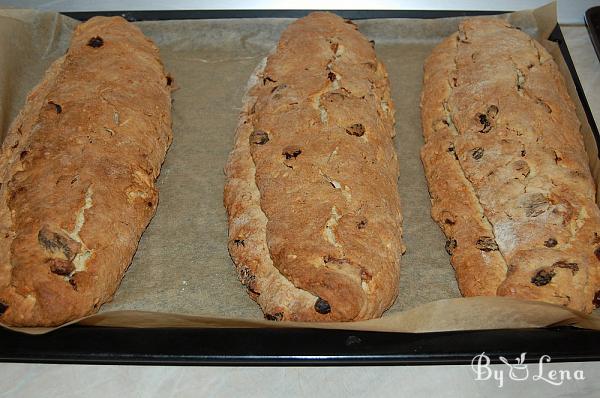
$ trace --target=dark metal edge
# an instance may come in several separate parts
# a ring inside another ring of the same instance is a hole
[[[415,10],[293,10],[264,10],[163,10],[116,11],[82,12],[63,12],[62,14],[78,20],[84,21],[94,16],[121,16],[131,22],[138,21],[201,19],[259,18],[299,18],[305,16],[314,11],[329,11],[345,18],[356,19],[399,18],[410,18],[429,19],[447,17],[453,17],[487,15],[496,15],[509,11],[469,11]]]
[[[14,362],[101,364],[183,365],[292,365],[296,366],[313,365],[409,365],[470,364],[475,356],[484,352],[490,357],[491,363],[500,363],[499,356],[506,356],[511,362],[525,352],[527,363],[538,363],[542,355],[550,355],[552,362],[591,361],[600,360],[600,347],[597,343],[600,332],[566,327],[559,328],[418,333],[391,333],[338,330],[262,328],[257,329],[151,329],[70,326],[44,335],[32,336],[4,330],[0,334],[3,347],[0,353],[0,360]]]
[[[597,56],[600,61],[600,6],[596,6],[589,9],[585,12],[584,16],[584,20],[592,43]],[[594,20],[598,21],[597,22],[597,29],[594,25]]]
[[[592,113],[584,91],[577,73],[572,59],[561,30],[558,23],[548,38],[548,40],[558,43],[562,55],[567,65],[572,78],[575,85],[578,96],[595,139],[598,150],[598,156],[600,159],[600,134]]]

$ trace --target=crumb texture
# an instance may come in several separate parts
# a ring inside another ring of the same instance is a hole
[[[397,182],[399,167],[393,144],[394,116],[386,70],[376,57],[373,46],[352,23],[332,14],[318,12],[294,22],[283,34],[277,47],[255,78],[242,112],[235,143],[226,168],[225,204],[229,215],[229,249],[241,280],[252,298],[259,303],[268,320],[347,321],[379,317],[397,297],[400,258],[402,247],[401,214]]]
[[[421,152],[432,200],[432,215],[447,236],[446,248],[451,257],[461,291],[465,296],[498,295],[550,302],[585,312],[591,312],[600,284],[600,213],[595,201],[595,185],[591,175],[576,112],[556,63],[542,46],[526,34],[500,20],[475,18],[461,22],[459,31],[439,44],[426,61],[421,104],[422,127],[426,142]]]
[[[154,185],[171,139],[171,90],[156,47],[138,28],[119,17],[96,17],[76,27],[68,52],[50,67],[40,84],[29,93],[25,106],[9,129],[0,156],[0,323],[17,326],[55,326],[92,313],[112,297],[133,256],[142,233],[156,210],[159,195]]]

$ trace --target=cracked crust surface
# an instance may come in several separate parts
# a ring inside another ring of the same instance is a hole
[[[41,83],[29,94],[24,108],[13,123],[3,143],[0,161],[0,323],[17,326],[55,326],[92,313],[112,297],[135,252],[139,238],[156,210],[158,195],[154,185],[171,139],[170,89],[156,46],[136,27],[119,17],[96,17],[77,27],[67,53],[50,67]]]
[[[402,251],[400,202],[397,190],[398,164],[392,140],[394,117],[387,76],[384,66],[377,61],[373,47],[352,23],[329,13],[314,13],[289,25],[249,92],[236,134],[235,146],[226,167],[227,181],[224,200],[229,216],[229,250],[243,284],[247,287],[250,296],[259,303],[267,319],[309,321],[349,321],[378,317],[391,305],[397,296],[400,256]]]
[[[426,62],[421,103],[422,126],[426,142],[421,152],[432,201],[432,216],[440,225],[448,239],[446,247],[451,257],[461,291],[465,296],[498,295],[546,301],[590,313],[600,287],[600,212],[595,202],[595,185],[591,175],[574,105],[568,95],[563,78],[548,52],[537,42],[524,33],[499,20],[474,18],[461,22],[458,31],[436,47]]]

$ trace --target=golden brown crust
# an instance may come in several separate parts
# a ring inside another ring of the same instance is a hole
[[[141,235],[156,209],[158,197],[154,184],[171,139],[170,90],[157,49],[137,28],[119,17],[96,17],[76,28],[68,53],[52,65],[41,82],[29,95],[24,108],[12,125],[3,144],[0,159],[0,275],[0,323],[19,326],[54,326],[94,312],[103,303],[110,300],[132,258]]]
[[[236,133],[235,148],[230,154],[226,168],[227,182],[225,187],[224,200],[229,218],[229,238],[228,246],[236,267],[241,282],[247,287],[249,296],[259,303],[267,319],[280,320],[292,320],[309,318],[314,312],[313,307],[316,297],[306,291],[297,288],[274,267],[266,244],[266,229],[267,219],[260,207],[260,194],[255,182],[255,168],[249,149],[249,137],[253,130],[247,116],[256,99],[248,96],[244,101],[244,106]],[[258,75],[262,74],[264,62],[252,76],[249,86],[253,86],[258,80]]]
[[[432,215],[447,235],[460,289],[464,295],[504,295],[551,302],[586,312],[592,311],[595,292],[600,289],[599,271],[600,259],[600,212],[595,202],[595,189],[574,108],[556,64],[542,46],[524,33],[499,20],[474,18],[461,22],[458,32],[436,47],[426,62],[421,106],[423,130],[426,142],[421,153],[432,197]]]
[[[283,33],[276,52],[270,56],[257,84],[249,91],[250,101],[242,114],[234,149],[226,169],[228,180],[225,192],[225,204],[229,212],[230,251],[242,280],[269,318],[311,321],[346,321],[378,317],[392,304],[397,294],[400,253],[402,249],[400,204],[397,189],[398,164],[393,146],[393,110],[385,68],[377,60],[371,44],[359,33],[354,25],[329,13],[314,13],[294,23]]]

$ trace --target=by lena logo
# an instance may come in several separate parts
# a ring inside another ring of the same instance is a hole
[[[566,381],[576,380],[579,381],[586,380],[582,369],[573,371],[567,370],[548,370],[544,369],[544,364],[552,362],[550,355],[544,355],[540,358],[535,371],[530,373],[529,366],[525,363],[526,357],[526,353],[522,353],[519,357],[515,358],[513,364],[503,356],[497,358],[507,367],[499,366],[492,368],[490,358],[484,352],[475,356],[471,362],[471,367],[475,375],[475,380],[488,380],[492,379],[497,381],[500,388],[504,387],[505,378],[515,381],[521,381],[528,380],[531,375],[531,380],[545,382],[556,386],[560,386]],[[531,368],[535,368],[534,364]]]

